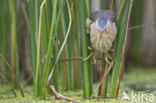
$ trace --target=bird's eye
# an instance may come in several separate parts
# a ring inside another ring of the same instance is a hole
[[[107,18],[103,17],[99,19],[98,22],[98,27],[101,33],[106,27],[107,23]]]

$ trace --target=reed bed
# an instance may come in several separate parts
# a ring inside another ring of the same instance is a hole
[[[9,68],[5,65],[4,60],[0,60],[0,70],[4,75],[12,84],[13,88],[17,87],[21,89],[21,93],[24,97],[20,84],[17,79],[23,76],[20,72],[19,64],[25,60],[19,60],[19,52],[21,52],[19,46],[20,33],[18,31],[19,26],[19,22],[26,21],[25,28],[26,26],[28,40],[29,48],[28,48],[30,55],[29,54],[32,70],[34,92],[34,96],[37,100],[37,98],[43,99],[49,94],[51,94],[49,87],[52,84],[57,91],[65,90],[65,91],[69,90],[82,89],[83,87],[83,96],[88,98],[92,96],[93,92],[93,75],[92,58],[83,62],[84,58],[88,57],[92,52],[87,48],[91,45],[89,35],[86,34],[86,27],[85,25],[87,17],[91,14],[90,0],[25,0],[21,1],[11,0],[8,1],[4,0],[0,0],[0,9],[1,13],[0,20],[1,21],[0,28],[0,43],[3,45],[0,45],[0,55],[11,65],[12,71],[11,70],[12,77],[7,76],[7,72],[6,68]],[[122,68],[122,63],[121,59],[124,54],[124,52],[127,34],[127,29],[131,10],[133,2],[133,0],[120,0],[120,8],[118,11],[118,15],[116,23],[118,30],[118,34],[113,46],[114,52],[114,58],[112,53],[111,54],[115,62],[112,71],[112,76],[110,72],[111,78],[111,87],[107,87],[109,82],[107,82],[109,78],[106,77],[99,90],[100,96],[109,97],[117,97],[118,93]],[[17,11],[21,6],[24,13],[25,10],[23,21],[18,21],[19,16]],[[106,71],[102,73],[104,76],[109,67],[109,63],[104,66],[104,62],[102,65],[105,70]],[[103,8],[112,9],[113,4],[113,0],[111,0],[111,7],[108,6]],[[16,5],[21,5],[19,7]],[[109,92],[106,91],[110,91],[110,95]]]

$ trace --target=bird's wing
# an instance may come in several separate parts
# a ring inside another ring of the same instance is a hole
[[[117,21],[116,20],[117,14],[114,12],[110,10],[100,10],[96,11],[90,14],[92,15],[89,17],[91,21],[92,20],[94,23],[98,18],[102,17],[106,17],[106,18],[111,20],[113,22]]]
[[[92,20],[91,20],[88,18],[87,17],[86,24],[87,32],[89,35],[90,31],[90,25],[93,23]]]

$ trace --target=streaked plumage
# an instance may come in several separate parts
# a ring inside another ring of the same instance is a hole
[[[111,49],[113,41],[114,41],[117,33],[117,29],[115,25],[116,15],[113,11],[107,10],[99,10],[101,11],[97,11],[91,14],[92,15],[88,18],[87,19],[86,23],[87,29],[87,33],[90,33],[90,40],[92,44],[93,48],[97,50],[105,53],[109,51]]]

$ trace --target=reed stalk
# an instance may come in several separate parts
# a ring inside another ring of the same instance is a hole
[[[130,36],[133,49],[131,49],[131,53],[133,61],[132,63],[134,63],[134,65],[141,65],[141,62],[142,58],[141,59],[142,51],[142,44],[141,46],[142,42],[142,28],[138,29],[131,30],[131,34],[133,35]],[[143,13],[144,9],[143,4],[145,3],[141,0],[134,0],[134,5],[132,10],[132,14],[135,14],[131,16],[132,19],[131,26],[134,26],[142,24]]]
[[[42,22],[42,18],[43,14],[42,15],[43,11],[42,13],[43,9],[44,4],[45,6],[45,1],[47,0],[44,0],[41,5],[40,10],[39,26],[37,29],[37,26],[36,28],[36,33],[38,33],[37,38],[37,53],[36,64],[36,68],[35,81],[34,86],[35,84],[34,88],[35,86],[35,98],[37,98],[39,90],[40,89],[38,89],[40,85],[39,80],[39,76],[40,62],[41,64],[40,59],[40,49],[41,45],[40,47],[41,43],[41,30],[42,30],[41,26]],[[38,15],[37,11],[38,12],[37,8],[38,9],[36,6],[36,19],[38,20]],[[35,5],[37,6],[38,5],[37,1],[35,1]],[[37,22],[36,20],[36,27],[37,25],[38,27],[37,23],[38,25],[38,21]]]
[[[72,21],[73,21],[71,29],[71,34],[69,38],[69,43],[68,41],[69,46],[73,48],[72,52],[71,50],[70,53],[70,57],[75,57],[79,54],[77,53],[80,52],[77,48],[78,48],[78,44],[77,37],[79,30],[78,31],[78,26],[79,26],[77,21],[78,19],[77,20],[78,16],[79,18],[77,10],[78,6],[78,1],[76,1],[72,0],[71,5]],[[80,78],[79,80],[80,76],[79,77],[80,73],[80,70],[79,72],[80,66],[78,65],[78,61],[74,61],[70,62],[71,64],[71,69],[72,73],[71,71],[72,77],[72,89],[75,89],[80,88]]]
[[[119,83],[120,76],[119,75],[120,72],[119,72],[121,68],[119,68],[120,66],[121,61],[121,57],[123,52],[124,43],[126,42],[125,39],[126,41],[125,37],[128,37],[125,35],[127,35],[126,31],[128,30],[127,28],[129,21],[129,19],[133,3],[133,0],[122,0],[121,7],[122,9],[122,4],[125,4],[122,2],[126,2],[126,1],[128,2],[127,6],[128,4],[127,8],[126,13],[125,15],[122,14],[120,22],[121,22],[119,27],[118,30],[116,45],[115,56],[115,63],[113,67],[112,77],[111,84],[111,90],[110,97],[115,97],[116,99],[118,95],[119,85],[120,81]],[[121,15],[120,12],[119,10],[119,14]],[[118,20],[120,19],[116,19]],[[120,21],[116,21],[118,22]]]
[[[105,79],[105,80],[102,81],[102,83],[99,88],[99,92],[98,95],[103,97],[107,97],[108,85],[108,75]],[[105,74],[108,69],[108,65],[109,65],[106,61],[106,60],[109,61],[108,58],[109,57],[103,54],[102,65],[102,70],[100,75],[100,79],[101,81],[104,74]]]
[[[62,80],[61,80],[64,85],[62,85],[63,89],[63,90],[67,90],[71,89],[71,74],[70,76],[71,71],[71,67],[69,62],[63,62],[65,63],[60,63],[60,70],[62,74],[61,73]],[[65,22],[66,20],[64,16],[64,15],[61,16],[62,26],[62,35],[58,36],[60,37],[60,40],[63,41],[64,37],[65,39],[66,34],[67,30],[66,32],[67,24],[66,26],[67,22]],[[65,50],[64,50],[61,58],[69,58],[69,52],[68,41],[66,44],[68,45],[65,45]],[[61,40],[61,37],[63,39]]]
[[[14,77],[15,79],[16,84],[17,82],[17,87],[18,87],[22,96],[24,97],[24,93],[19,81],[16,75],[16,71],[15,73],[14,69],[3,56],[0,54],[0,59],[2,59],[2,60],[6,65]],[[12,88],[14,89],[13,86]]]
[[[8,47],[7,49],[8,45],[7,47],[8,43],[8,40],[7,42],[8,35],[7,35],[9,30],[8,29],[7,27],[9,26],[9,22],[7,21],[8,17],[9,17],[7,13],[9,11],[4,7],[7,6],[8,6],[6,2],[4,1],[6,0],[1,0],[0,3],[0,13],[1,11],[0,21],[1,25],[0,23],[0,45],[1,43],[0,48],[0,53],[5,57],[3,58],[7,58],[7,53]],[[6,75],[10,73],[8,72],[7,72],[5,64],[1,61],[0,62],[0,72],[3,72],[6,77],[8,77],[9,80],[9,75]]]
[[[54,23],[56,22],[54,22],[56,15],[57,1],[58,0],[55,0],[53,6],[53,10],[51,22],[50,35],[49,34],[48,46],[46,56],[44,65],[42,78],[41,85],[41,91],[40,98],[43,99],[46,95],[46,89],[47,81],[49,73],[47,72],[49,72],[51,68],[50,67],[50,63],[52,56],[51,48],[52,50],[51,46],[52,47],[53,36],[54,30]]]
[[[59,34],[63,34],[58,31],[62,31],[61,32],[64,30],[60,30],[59,23],[61,26],[60,22],[61,24],[60,20],[61,21],[62,16],[61,16],[64,5],[63,5],[65,1],[62,0],[58,2],[59,6],[57,18],[55,23],[56,25],[55,24],[54,38],[53,50],[54,54],[53,53],[54,57],[53,55],[52,67],[55,63],[58,52],[59,46]],[[59,85],[60,83],[58,76],[58,74],[62,74],[61,73],[62,68],[60,71],[58,70],[60,66],[59,62],[56,66],[56,69],[55,69],[53,74],[52,83],[57,91],[59,90],[62,85],[61,86]],[[61,79],[61,75],[59,75],[60,77]]]
[[[11,18],[10,16],[11,21],[10,25],[11,29],[11,45],[10,43],[11,47],[11,64],[14,69],[14,73],[15,71],[18,75],[19,73],[17,69],[18,69],[18,62],[17,64],[18,60],[18,56],[17,51],[18,53],[17,48],[17,38],[16,40],[17,35],[16,32],[17,34],[16,29],[17,24],[16,21],[16,1],[14,0],[9,0],[9,4],[10,14]],[[16,88],[16,81],[13,75],[12,78],[12,84],[13,88]]]
[[[85,26],[85,22],[87,18],[89,15],[89,7],[87,6],[89,2],[87,2],[83,0],[79,0],[79,8],[80,22],[81,34],[82,46],[81,44],[82,48],[82,57],[85,58],[90,54],[90,50],[89,52],[88,47],[90,44],[89,36],[86,33]],[[92,61],[88,60],[84,62],[83,63],[83,96],[86,97],[90,97],[92,92],[92,73],[91,62]]]
[[[30,52],[31,61],[33,73],[33,83],[35,83],[36,77],[35,79],[36,75],[36,65],[37,51],[36,39],[35,30],[36,32],[35,28],[36,30],[35,25],[35,14],[34,16],[35,12],[34,9],[35,5],[35,1],[34,0],[30,0],[27,5],[28,5],[28,9],[29,19],[30,24],[29,31],[29,38]],[[37,95],[39,94],[36,94],[37,92],[35,94],[35,87],[38,87],[36,86],[35,85],[37,85],[38,84],[34,84],[34,91],[34,95],[38,96]]]

